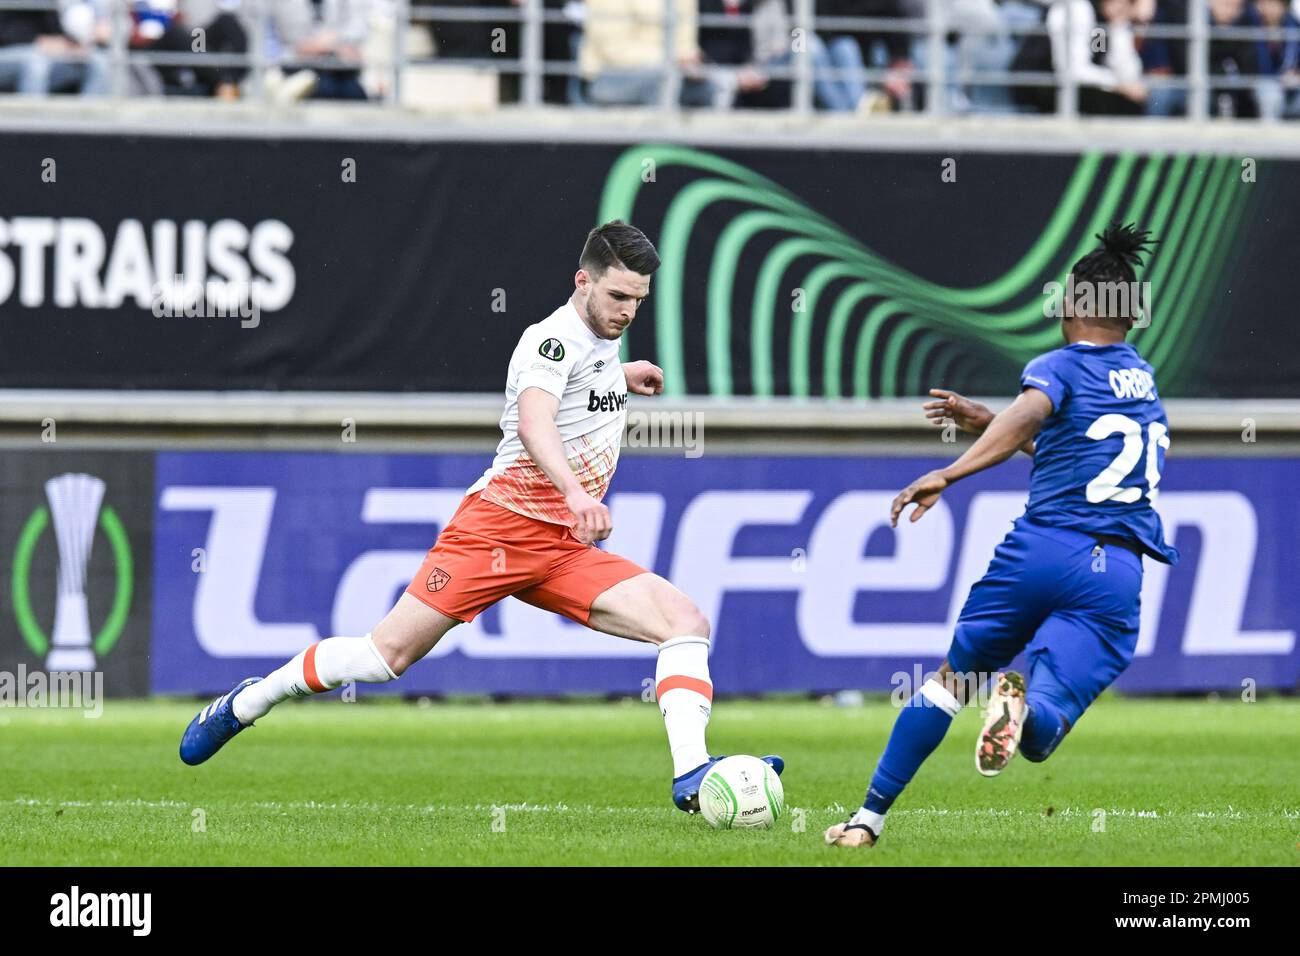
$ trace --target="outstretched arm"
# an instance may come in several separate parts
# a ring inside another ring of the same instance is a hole
[[[955,462],[943,471],[950,483],[998,464],[1009,458],[1021,447],[1034,439],[1046,418],[1053,412],[1052,402],[1045,393],[1035,388],[1026,388],[1017,398],[1012,405],[994,417],[978,440]]]
[[[1043,422],[1053,412],[1052,402],[1043,391],[1027,387],[1008,409],[995,416],[978,440],[949,467],[930,472],[913,482],[894,499],[891,509],[891,525],[896,527],[899,516],[907,504],[915,503],[916,507],[910,517],[911,522],[916,521],[937,502],[943,490],[956,481],[1003,462],[1036,436]]]
[[[928,392],[939,400],[927,402],[923,406],[927,418],[938,426],[943,426],[950,421],[963,431],[977,436],[983,434],[994,417],[993,412],[984,405],[949,390],[933,388]],[[1036,451],[1032,438],[1019,448],[1032,457]]]

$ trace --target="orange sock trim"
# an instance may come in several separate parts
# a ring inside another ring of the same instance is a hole
[[[307,649],[303,663],[305,684],[315,693],[321,693],[330,689],[319,680],[315,664],[315,656],[319,641]]]
[[[667,691],[675,689],[687,689],[700,694],[712,702],[713,688],[709,682],[695,678],[677,675],[668,677],[659,682],[656,688],[656,698],[661,698]]]

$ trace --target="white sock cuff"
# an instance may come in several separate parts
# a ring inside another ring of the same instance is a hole
[[[393,671],[382,654],[378,650],[374,643],[371,633],[365,634],[365,641],[366,645],[374,655],[377,660],[382,666],[392,680],[397,680],[398,676]]]
[[[697,692],[710,699],[712,695],[712,684],[709,673],[709,641],[705,638],[694,636],[684,636],[669,640],[660,645],[660,652],[656,660],[655,673],[656,694],[660,696],[672,692],[674,685]],[[668,688],[664,688],[664,681],[673,682]]]
[[[859,824],[868,826],[877,837],[882,833],[885,821],[885,815],[873,812],[868,810],[865,807],[858,810],[853,816],[849,822],[853,824]]]
[[[696,636],[682,636],[671,639],[660,644],[658,648],[659,653],[674,647],[690,644],[702,644],[707,648],[711,644],[708,638]]]
[[[952,693],[935,680],[928,680],[922,686],[918,694],[942,709],[950,715],[955,717],[961,709],[962,705]]]

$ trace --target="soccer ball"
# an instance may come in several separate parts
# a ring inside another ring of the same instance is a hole
[[[768,828],[784,813],[784,793],[780,778],[768,764],[754,756],[737,755],[723,758],[711,768],[702,781],[699,796],[700,813],[714,829]]]

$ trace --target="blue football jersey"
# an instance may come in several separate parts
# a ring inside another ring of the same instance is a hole
[[[1158,395],[1153,369],[1129,343],[1098,346],[1076,343],[1032,359],[1022,373],[1020,386],[1037,388],[1049,396],[1054,406],[1037,437],[1026,518],[1041,524],[1133,539],[1156,560],[1175,564],[1179,553],[1166,543],[1160,518],[1153,506],[1170,442],[1167,418]]]

